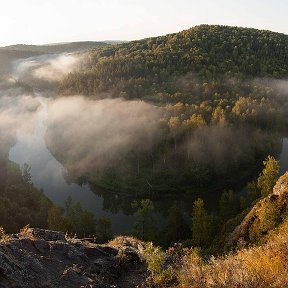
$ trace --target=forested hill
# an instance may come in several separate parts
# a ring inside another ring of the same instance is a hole
[[[137,191],[144,194],[147,189],[155,194],[198,191],[211,184],[211,189],[218,187],[230,187],[231,182],[237,183],[246,176],[255,173],[256,167],[270,154],[275,155],[278,138],[272,133],[287,130],[287,98],[286,79],[288,75],[288,35],[253,29],[222,26],[201,25],[179,33],[95,49],[86,53],[78,70],[70,74],[59,84],[59,95],[85,95],[94,99],[109,98],[139,99],[152,104],[150,110],[156,108],[158,113],[155,122],[160,140],[153,136],[152,150],[144,152],[141,145],[129,150],[121,159],[121,165],[110,160],[108,168],[102,174],[92,165],[103,162],[98,154],[93,159],[92,164],[81,171],[76,171],[74,164],[82,160],[82,153],[70,155],[66,146],[72,141],[64,136],[61,127],[53,123],[53,128],[47,130],[47,144],[54,155],[60,155],[65,161],[65,167],[76,177],[84,173],[91,175],[89,181],[114,191]],[[114,143],[108,137],[104,143]]]
[[[37,52],[42,54],[53,53],[51,54],[57,53],[74,52],[78,51],[82,51],[94,48],[106,46],[108,44],[104,42],[82,41],[80,42],[75,42],[61,43],[42,45],[31,45],[19,44],[2,47],[0,49],[6,51],[22,51]]]
[[[86,57],[86,69],[69,75],[61,84],[60,92],[64,94],[84,94],[91,95],[106,91],[112,91],[115,96],[121,96],[127,98],[138,98],[150,94],[154,95],[158,92],[166,92],[171,93],[175,92],[175,81],[177,77],[186,75],[193,72],[199,79],[214,80],[221,78],[224,74],[229,77],[245,78],[250,76],[255,77],[271,77],[279,78],[288,76],[288,35],[273,32],[254,29],[212,25],[200,25],[179,33],[136,41],[113,46],[107,46],[100,49],[94,49]]]

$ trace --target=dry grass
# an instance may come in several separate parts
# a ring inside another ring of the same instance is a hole
[[[143,251],[146,245],[145,242],[142,241],[132,236],[119,236],[108,242],[108,245],[113,246],[117,248],[130,247],[132,247],[139,250],[141,252]]]
[[[19,231],[18,236],[20,238],[32,239],[31,240],[35,239],[35,238],[30,228],[30,225],[29,224],[20,229],[20,233]]]
[[[0,242],[5,242],[9,240],[10,239],[9,235],[6,234],[3,228],[3,227],[0,226]]]
[[[179,283],[179,287],[184,288],[204,288],[208,287],[231,288],[235,287],[252,288],[281,288],[288,287],[288,220],[278,229],[269,236],[266,243],[258,247],[253,247],[239,250],[237,253],[218,258],[212,258],[207,262],[204,263],[194,250],[189,250],[183,258],[181,268],[178,275]]]

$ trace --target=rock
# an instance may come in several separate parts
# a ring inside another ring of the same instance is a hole
[[[28,228],[26,231],[26,233],[31,235],[32,237],[45,240],[48,241],[66,241],[65,235],[63,232],[46,230],[45,229],[33,228]]]
[[[42,239],[37,239],[33,241],[33,244],[36,250],[37,249],[42,255],[47,255],[45,254],[49,253],[50,249],[49,243],[46,243],[48,242]]]
[[[113,247],[107,246],[102,246],[102,248],[101,246],[102,250],[108,254],[113,256],[117,256],[119,250]]]
[[[228,237],[226,241],[228,247],[234,246],[240,240],[245,242],[247,241],[249,242],[258,241],[260,238],[268,233],[270,229],[274,229],[276,224],[279,225],[283,221],[282,217],[284,212],[288,210],[288,171],[284,175],[279,178],[276,184],[273,189],[273,193],[270,195],[260,200],[252,207],[243,220],[234,230]],[[272,215],[268,216],[270,212]]]
[[[66,241],[64,233],[60,232],[34,228],[28,228],[23,232],[18,234],[19,237],[14,237],[4,242],[0,242],[0,287],[30,288],[43,287],[51,288],[66,287],[87,287],[116,288],[135,287],[141,284],[144,278],[142,277],[133,277],[133,273],[142,274],[145,269],[145,265],[139,266],[141,255],[137,249],[126,245],[118,248],[108,245],[99,245],[80,241],[76,239]],[[121,261],[126,261],[130,265],[122,265],[118,255],[120,250],[126,257]],[[128,286],[122,285],[122,283],[134,283]]]
[[[125,247],[123,251],[123,254],[127,257],[129,262],[141,262],[141,258],[140,254],[135,248],[129,247]]]
[[[118,261],[114,258],[100,258],[95,260],[94,261],[94,268],[97,275],[101,277],[105,277],[109,279],[115,279],[119,278],[121,273],[121,269]]]
[[[280,177],[273,189],[273,195],[277,195],[280,196],[284,194],[284,193],[288,193],[288,172],[287,172],[282,176]]]
[[[103,248],[104,247],[85,247],[84,249],[84,253],[89,257],[105,257],[113,255],[114,254],[110,254],[106,252]],[[116,255],[114,255],[115,257],[118,253],[118,250]]]

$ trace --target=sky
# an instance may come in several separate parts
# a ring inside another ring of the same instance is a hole
[[[0,46],[22,43],[27,44],[41,44],[77,41],[126,40],[133,40],[177,32],[201,24],[217,24],[248,27],[271,30],[288,34],[288,0],[202,0],[198,1],[194,0],[0,0]]]

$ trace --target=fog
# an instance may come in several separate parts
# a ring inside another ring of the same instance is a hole
[[[62,80],[64,76],[73,71],[77,66],[81,60],[81,56],[71,53],[66,53],[62,54],[51,54],[36,56],[24,59],[20,59],[13,62],[13,77],[17,80],[25,83],[35,88],[50,88],[54,86],[50,86]]]
[[[223,172],[232,165],[236,165],[247,160],[247,156],[250,157],[253,155],[253,149],[255,149],[256,143],[266,143],[268,134],[254,129],[237,129],[227,126],[218,126],[205,127],[196,131],[194,135],[186,143],[186,148],[191,158],[195,161],[214,168],[217,172]]]
[[[122,159],[129,157],[129,155],[152,154],[161,142],[163,133],[159,125],[162,114],[161,108],[142,101],[130,101],[118,98],[114,99],[93,100],[80,95],[55,98],[53,92],[29,91],[18,84],[23,82],[32,86],[34,82],[56,83],[75,69],[81,58],[73,54],[53,54],[21,59],[14,62],[14,74],[0,83],[0,130],[2,141],[2,152],[7,153],[8,146],[15,142],[17,131],[23,133],[31,133],[37,124],[37,115],[44,104],[47,111],[47,118],[45,122],[46,131],[45,140],[48,147],[69,171],[78,171],[79,174],[86,172],[90,169],[100,172],[110,167],[115,167],[121,169],[120,165]],[[180,143],[178,152],[172,150],[164,157],[173,161],[175,155],[181,153],[197,162],[209,164],[217,169],[225,169],[228,163],[236,163],[252,149],[255,141],[265,141],[265,134],[247,129],[236,130],[228,126],[213,126],[198,129],[191,137]],[[274,87],[282,98],[288,93],[288,81],[265,79],[268,86]],[[195,79],[193,73],[178,80],[178,84],[188,89]],[[234,82],[232,78],[229,82],[232,86]],[[265,80],[255,79],[255,83],[261,81]],[[45,97],[45,102],[41,101],[41,97]],[[162,162],[161,156],[156,160]]]
[[[159,129],[157,120],[159,117],[159,112],[157,108],[149,104],[139,101],[127,101],[120,99],[92,100],[88,100],[81,96],[77,96],[54,99],[52,98],[45,98],[45,102],[41,101],[41,95],[16,95],[19,93],[18,89],[9,89],[9,96],[0,96],[0,129],[2,148],[2,153],[8,153],[9,149],[16,140],[17,133],[26,134],[33,134],[37,126],[39,118],[37,117],[44,104],[47,112],[47,117],[44,124],[47,130],[45,139],[48,147],[57,153],[63,161],[69,168],[75,171],[83,172],[92,167],[101,171],[110,165],[114,165],[131,150],[137,153],[148,151],[157,143]],[[14,90],[15,95],[11,95]]]
[[[22,131],[22,133],[31,133],[35,127],[35,123],[38,111],[41,105],[34,96],[22,94],[20,95],[15,94],[11,97],[11,93],[15,92],[19,92],[19,90],[8,89],[6,97],[4,90],[0,95],[0,126],[1,148],[0,153],[3,155],[7,154],[12,144],[16,142],[17,131]]]
[[[149,151],[157,142],[158,136],[158,124],[159,112],[157,108],[144,102],[138,101],[127,101],[120,99],[88,100],[80,96],[74,96],[52,100],[48,106],[48,115],[46,139],[48,146],[63,154],[65,159],[72,160],[73,169],[77,168],[81,170],[91,166],[100,171],[105,168],[116,163],[130,151],[139,152]]]
[[[91,100],[81,96],[77,96],[61,98],[55,98],[53,92],[37,90],[27,90],[27,84],[33,88],[41,82],[57,82],[73,70],[81,58],[71,54],[62,54],[60,55],[45,55],[18,60],[13,63],[14,73],[0,83],[0,128],[1,138],[6,140],[1,152],[7,154],[9,148],[16,140],[17,133],[30,134],[36,129],[38,119],[37,116],[44,105],[47,112],[47,118],[44,124],[47,129],[46,138],[47,146],[61,154],[69,163],[73,163],[73,169],[81,171],[91,166],[100,170],[114,163],[131,151],[137,153],[149,150],[158,142],[158,129],[159,109],[142,101],[127,101],[120,99]],[[41,101],[41,97],[45,97],[45,101]]]

